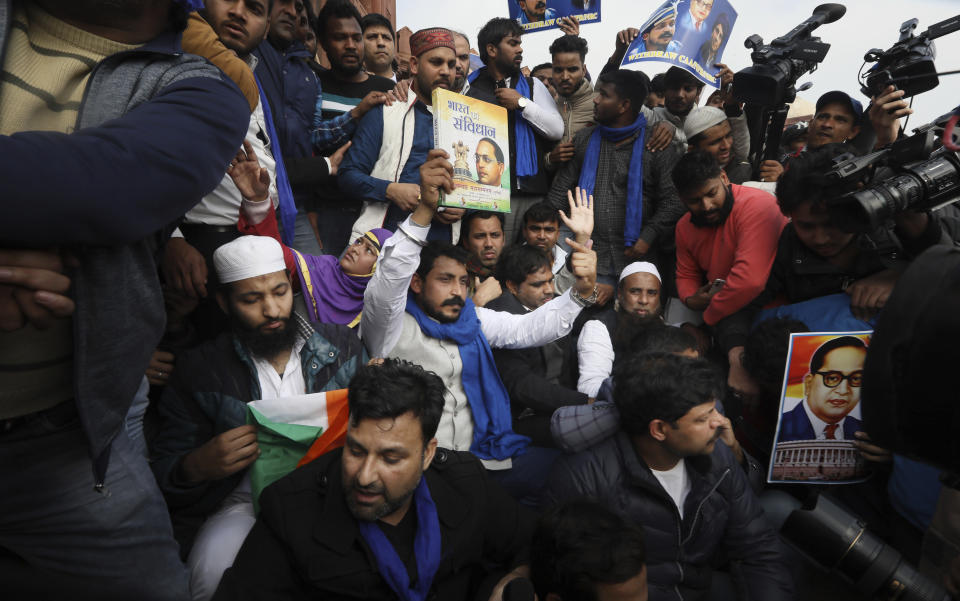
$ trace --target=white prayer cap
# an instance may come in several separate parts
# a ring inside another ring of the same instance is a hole
[[[285,270],[285,264],[283,250],[279,242],[272,238],[261,236],[244,235],[216,249],[213,258],[214,265],[220,282],[224,284]]]
[[[649,262],[639,262],[634,262],[625,267],[620,275],[619,282],[621,282],[629,276],[638,273],[647,273],[652,275],[657,278],[659,282],[663,283],[656,265]]]
[[[718,108],[709,106],[693,108],[687,116],[684,122],[683,129],[687,140],[704,131],[727,120],[727,117],[724,111]]]

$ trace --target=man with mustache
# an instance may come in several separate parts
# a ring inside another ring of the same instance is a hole
[[[429,28],[417,32],[410,37],[411,56],[410,65],[413,80],[407,100],[371,110],[362,120],[353,139],[351,148],[340,169],[340,187],[354,198],[363,201],[363,210],[352,225],[354,230],[353,239],[374,228],[382,227],[392,231],[418,206],[420,194],[420,169],[434,143],[431,94],[435,88],[450,90],[456,67],[454,34],[445,28]],[[431,238],[451,242],[459,237],[459,220],[465,211],[448,207],[436,215],[437,222],[430,232]]]
[[[575,251],[570,262],[577,280],[574,289],[521,316],[477,307],[468,298],[467,252],[444,241],[427,242],[441,187],[448,194],[453,188],[453,166],[446,151],[435,149],[420,170],[420,203],[384,246],[377,269],[365,293],[365,308],[361,320],[361,335],[371,356],[409,359],[440,375],[446,388],[445,401],[437,437],[442,447],[472,452],[480,458],[492,475],[522,502],[536,505],[547,469],[556,456],[555,450],[529,446],[530,440],[512,431],[509,397],[497,371],[491,348],[521,348],[541,346],[568,333],[581,308],[596,301],[595,254],[585,245],[569,240]]]
[[[543,0],[517,0],[520,10],[520,15],[517,20],[520,25],[540,22],[551,19],[557,18],[557,13],[555,9],[547,8],[547,2]]]
[[[230,320],[231,328],[215,339],[181,354],[158,406],[159,423],[156,441],[152,447],[154,472],[169,507],[182,552],[187,558],[193,600],[210,599],[224,570],[230,566],[254,519],[247,468],[259,457],[255,426],[245,424],[247,402],[276,399],[345,388],[365,358],[360,342],[345,325],[312,324],[293,310],[293,294],[280,243],[270,237],[244,236],[218,248],[213,256],[220,285],[216,299]]]
[[[514,240],[517,228],[517,217],[533,204],[543,199],[550,188],[546,170],[541,168],[550,145],[562,138],[563,122],[552,96],[540,79],[524,76],[521,70],[523,51],[521,39],[524,30],[516,21],[505,18],[494,18],[487,22],[478,34],[479,54],[485,66],[470,74],[468,96],[507,108],[508,119],[511,201],[511,212],[506,215],[505,234],[508,240]]]
[[[328,121],[359,110],[358,120],[370,108],[386,101],[386,95],[395,85],[389,78],[364,71],[365,49],[362,24],[363,19],[355,6],[347,0],[329,0],[317,15],[318,40],[331,67],[319,76],[322,89],[322,100],[319,107],[321,120]],[[311,204],[316,214],[317,229],[327,254],[339,255],[355,238],[350,236],[350,228],[361,212],[360,202],[349,188],[341,187],[340,177],[315,188]],[[313,127],[319,126],[315,118]]]
[[[860,403],[863,365],[868,350],[861,339],[851,336],[841,336],[828,341],[817,348],[810,360],[808,373],[803,377],[804,400],[782,417],[778,442],[802,440],[857,440],[853,433],[863,430],[861,422],[848,414]]]
[[[543,159],[546,168],[553,170],[573,157],[573,136],[582,129],[593,124],[593,100],[595,95],[593,85],[586,78],[585,56],[588,50],[587,41],[579,36],[565,35],[553,41],[549,49],[552,58],[551,75],[556,91],[556,104],[564,123],[564,132],[560,143]]]
[[[225,575],[216,599],[226,601],[274,601],[280,599],[336,599],[342,601],[500,599],[504,584],[524,574],[535,517],[490,480],[473,454],[444,449],[437,433],[442,420],[445,390],[441,378],[412,363],[388,358],[380,365],[362,367],[349,385],[349,414],[345,445],[320,457],[267,487],[261,497],[261,514],[232,567]],[[495,586],[492,577],[512,568]]]
[[[715,158],[706,151],[696,150],[685,154],[673,169],[672,176],[680,198],[690,211],[679,220],[676,227],[677,261],[677,289],[680,299],[693,311],[702,312],[704,322],[711,327],[746,306],[763,290],[776,253],[777,240],[787,220],[780,212],[774,196],[758,189],[743,187],[731,183]],[[723,285],[714,285],[715,280],[724,280]]]
[[[676,52],[681,51],[681,44],[674,39],[676,32],[676,21],[677,13],[676,6],[671,4],[660,8],[657,12],[652,15],[639,31],[642,42],[638,48],[639,52],[653,51]]]
[[[746,474],[729,447],[720,440],[729,424],[716,408],[724,390],[722,378],[708,361],[660,352],[631,354],[614,371],[613,398],[621,417],[618,433],[593,447],[573,455],[563,455],[556,463],[548,482],[545,505],[552,506],[577,497],[590,497],[642,527],[646,538],[649,597],[650,601],[720,598],[710,592],[719,560],[733,561],[738,568],[731,573],[742,593],[738,598],[782,600],[793,599],[792,581],[780,555],[778,534],[769,526]]]

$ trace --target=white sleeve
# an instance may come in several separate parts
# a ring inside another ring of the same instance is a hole
[[[612,372],[614,357],[613,345],[608,331],[605,325],[599,320],[590,320],[585,323],[580,333],[577,344],[578,363],[579,367],[578,391],[591,397],[595,398],[604,380],[610,376]]]
[[[422,244],[426,240],[430,227],[417,225],[409,216],[384,244],[377,262],[376,269],[364,293],[364,306],[361,318],[360,334],[371,358],[385,358],[399,340],[402,330],[402,317],[405,312],[409,283],[419,264]]]
[[[538,347],[556,340],[570,332],[574,321],[582,308],[570,297],[570,291],[546,303],[532,312],[520,315],[478,307],[476,310],[483,333],[492,348],[527,348]]]
[[[562,138],[564,127],[563,120],[556,106],[556,102],[543,83],[538,78],[532,78],[533,83],[532,98],[532,103],[521,112],[522,117],[533,127],[539,131],[544,137],[551,141],[557,141]]]

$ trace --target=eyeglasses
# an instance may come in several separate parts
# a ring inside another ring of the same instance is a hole
[[[714,4],[715,3],[711,0],[709,1],[705,0],[693,0],[693,3],[697,4],[704,8],[711,9]]]
[[[481,163],[486,165],[491,163],[495,160],[491,157],[486,155],[475,154],[475,163]]]
[[[821,376],[825,385],[830,388],[836,388],[843,380],[847,379],[850,387],[861,387],[862,383],[863,371],[855,371],[848,375],[844,375],[842,372],[836,371],[827,371],[825,372],[813,372],[816,374]]]

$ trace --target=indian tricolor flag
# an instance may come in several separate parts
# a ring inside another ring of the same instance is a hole
[[[333,391],[267,400],[259,400],[248,403],[247,423],[257,425],[257,440],[261,455],[252,465],[249,472],[255,511],[259,511],[258,497],[264,488],[293,470],[344,444],[348,419],[347,388]]]

